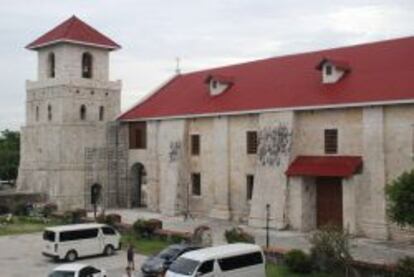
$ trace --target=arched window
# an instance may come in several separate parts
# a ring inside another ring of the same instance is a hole
[[[47,109],[48,113],[48,120],[51,121],[52,119],[52,106],[49,104]]]
[[[36,106],[35,117],[37,122],[38,120],[39,122],[39,106]]]
[[[85,120],[86,118],[86,114],[87,110],[86,112],[86,107],[85,105],[81,105],[80,110],[80,118],[81,120]]]
[[[55,55],[52,51],[52,53],[49,53],[48,58],[48,77],[53,78],[55,77]]]
[[[85,78],[92,78],[92,73],[93,59],[91,54],[89,53],[83,53],[82,58],[82,77]]]
[[[99,120],[102,121],[104,120],[104,108],[105,107],[101,106],[99,108]]]

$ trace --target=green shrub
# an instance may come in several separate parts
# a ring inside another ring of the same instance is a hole
[[[82,222],[82,218],[85,218],[87,215],[87,211],[84,209],[74,209],[76,210],[67,211],[64,213],[64,217],[67,218],[68,221],[75,224],[76,223],[80,223]]]
[[[349,233],[341,229],[334,226],[325,226],[325,227],[315,232],[310,239],[312,245],[311,250],[311,260],[315,269],[319,271],[326,272],[344,271],[350,267],[352,259],[349,248]]]
[[[286,266],[293,272],[298,273],[308,273],[312,271],[312,265],[310,257],[305,253],[301,250],[295,249],[286,253],[284,257]]]
[[[46,203],[42,208],[41,212],[43,216],[47,218],[50,217],[51,214],[56,212],[58,208],[58,206],[54,203]]]
[[[145,220],[143,219],[138,219],[133,225],[133,230],[136,236],[139,237],[147,238],[151,238],[156,230],[162,228],[162,223],[160,220],[154,219]]]
[[[9,207],[4,205],[0,205],[0,215],[2,215],[10,213],[10,209]]]
[[[250,234],[244,231],[242,228],[238,227],[233,227],[232,229],[228,230],[225,231],[225,237],[227,242],[230,243],[244,242],[247,243],[255,243],[255,241],[254,237]]]
[[[397,271],[398,275],[396,276],[407,277],[413,277],[414,275],[414,257],[407,257],[400,259],[397,264]]]
[[[30,212],[30,208],[28,204],[23,202],[19,202],[21,203],[17,203],[13,209],[13,211],[12,211],[14,215],[23,216],[28,216]]]
[[[107,214],[104,219],[104,223],[109,225],[114,226],[117,224],[121,223],[122,219],[121,215],[117,214],[113,213],[115,214]]]
[[[391,220],[401,226],[414,226],[414,207],[413,203],[414,195],[414,170],[404,173],[387,185],[386,191],[388,203],[387,213]]]

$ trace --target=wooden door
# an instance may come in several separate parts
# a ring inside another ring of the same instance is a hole
[[[337,226],[342,228],[343,224],[342,183],[341,178],[333,177],[320,177],[316,179],[317,191],[317,228],[323,227],[323,226],[328,224]]]

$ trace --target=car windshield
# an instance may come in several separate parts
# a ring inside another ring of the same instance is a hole
[[[197,261],[185,258],[180,258],[173,262],[169,269],[169,271],[180,274],[189,276],[190,274],[191,276],[200,263]]]
[[[180,250],[176,248],[167,248],[159,253],[158,256],[159,257],[166,260],[169,260],[173,258],[178,254],[179,254]]]
[[[49,241],[54,242],[55,240],[55,233],[51,231],[44,231],[43,235],[43,239]]]
[[[50,277],[73,277],[75,276],[75,272],[71,271],[56,271],[52,272],[49,276]]]

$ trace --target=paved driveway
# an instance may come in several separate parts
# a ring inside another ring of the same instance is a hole
[[[61,263],[57,262],[57,263],[41,255],[42,243],[41,233],[37,233],[35,234],[13,236],[0,236],[0,276],[9,277],[46,277],[50,271]],[[126,251],[119,251],[114,256],[108,257],[93,257],[79,260],[78,262],[90,264],[101,268],[105,268],[108,273],[108,277],[119,277],[123,276],[124,271],[126,264]],[[138,269],[140,265],[145,257],[138,255],[136,257],[136,266]]]

